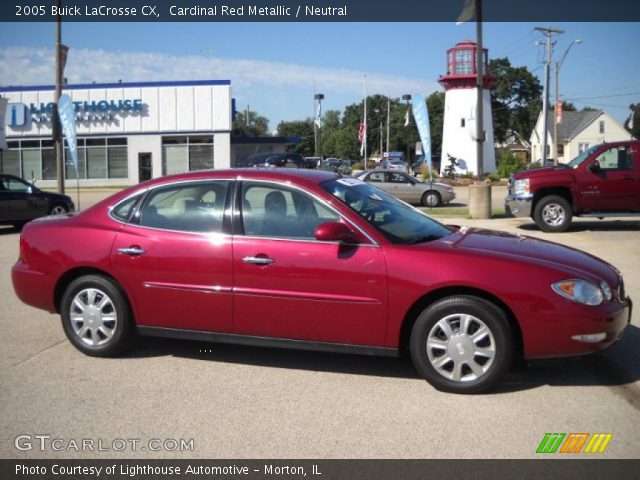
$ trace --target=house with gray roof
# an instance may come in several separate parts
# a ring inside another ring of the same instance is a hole
[[[594,110],[590,111],[567,111],[563,112],[561,121],[558,125],[558,163],[567,163],[580,153],[595,145],[602,143],[627,140],[631,139],[631,135],[623,126],[607,113],[601,110]],[[530,138],[532,161],[538,161],[542,159],[543,127],[542,114],[540,114]],[[554,157],[556,142],[553,125],[554,112],[550,110],[548,114],[547,129],[547,159]]]

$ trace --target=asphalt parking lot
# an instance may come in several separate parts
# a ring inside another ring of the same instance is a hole
[[[408,359],[378,358],[142,338],[126,356],[115,359],[97,359],[84,356],[67,343],[57,316],[22,305],[13,292],[9,271],[18,254],[19,232],[0,226],[0,333],[0,457],[5,458],[291,458],[531,458],[546,432],[589,432],[614,433],[606,452],[597,458],[639,458],[640,432],[640,316],[637,312],[623,339],[607,352],[593,357],[557,360],[514,368],[498,391],[489,395],[465,396],[440,393],[418,377]],[[629,295],[640,305],[640,220],[577,221],[568,233],[550,235],[540,232],[530,221],[522,219],[466,220],[438,217],[441,221],[525,234],[573,246],[603,258],[622,270]],[[30,450],[18,450],[14,444],[19,435],[46,435],[62,439],[60,452],[51,448],[40,451],[37,441]],[[145,447],[150,439],[193,439],[193,451],[152,451]],[[78,452],[68,448],[70,440],[99,440],[111,450]],[[114,439],[139,439],[138,449],[114,450]],[[105,196],[106,192],[90,192],[83,199],[84,207]]]

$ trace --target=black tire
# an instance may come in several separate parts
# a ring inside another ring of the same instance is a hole
[[[429,190],[423,194],[421,200],[421,204],[426,207],[435,207],[441,204],[441,197],[438,191],[433,190]]]
[[[544,197],[537,202],[534,211],[534,221],[542,231],[551,233],[562,232],[567,230],[571,223],[573,214],[571,205],[565,198],[557,195],[550,195]]]
[[[130,307],[125,295],[117,283],[109,278],[98,275],[88,275],[78,278],[69,284],[64,293],[61,300],[61,319],[63,328],[68,339],[77,349],[89,356],[104,357],[116,356],[126,350],[130,345],[135,333],[133,318]],[[106,296],[109,301],[97,311],[97,306],[85,316],[80,313],[80,309],[74,304],[74,300],[79,293],[86,310],[88,305],[101,300]],[[90,289],[96,292],[93,302],[84,294]],[[115,322],[100,319],[114,316]],[[88,329],[83,336],[81,330],[84,326]],[[72,313],[76,317],[72,320]]]
[[[438,390],[454,393],[469,394],[482,393],[490,390],[501,380],[508,370],[512,362],[514,354],[514,343],[512,331],[504,311],[489,301],[473,296],[460,295],[444,298],[432,304],[420,314],[413,327],[410,342],[410,352],[415,367],[419,374]],[[446,335],[440,326],[443,322],[450,326],[451,330],[448,341],[444,339]],[[475,340],[471,338],[478,333],[481,327],[485,327],[489,331]],[[447,347],[426,347],[429,339]],[[466,331],[461,333],[463,315],[468,320]],[[493,350],[493,358],[488,358],[484,352]],[[439,367],[434,366],[440,358],[445,362]],[[460,379],[454,378],[457,365]],[[481,372],[476,374],[472,367]],[[454,329],[457,320],[458,330]]]
[[[48,215],[59,215],[68,213],[69,210],[67,206],[61,203],[54,203],[50,208],[48,212]]]

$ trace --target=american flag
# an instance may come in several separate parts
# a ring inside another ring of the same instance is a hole
[[[366,123],[362,122],[361,122],[359,127],[358,138],[359,141],[362,142],[366,134]]]

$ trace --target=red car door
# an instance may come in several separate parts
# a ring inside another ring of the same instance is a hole
[[[584,167],[576,175],[580,194],[583,199],[583,207],[588,211],[617,212],[629,212],[638,209],[638,199],[640,195],[640,179],[637,172],[634,168],[634,159],[630,145],[612,145],[596,154],[592,159],[585,161]],[[593,167],[596,161],[599,166],[596,170]]]
[[[232,283],[232,243],[224,228],[224,208],[230,183],[222,180],[175,185],[152,190],[144,202],[136,220],[124,226],[115,239],[111,256],[112,266],[119,280],[127,290],[135,309],[137,325],[197,330],[231,333],[233,320]]]
[[[348,245],[317,241],[314,236],[315,227],[327,221],[337,221],[341,217],[326,204],[300,190],[268,183],[244,182],[237,204],[242,212],[242,234],[234,236],[233,257],[235,277],[234,288],[234,332],[238,334],[326,342],[380,346],[384,344],[387,314],[387,290],[386,267],[382,249],[364,237],[361,245]]]

